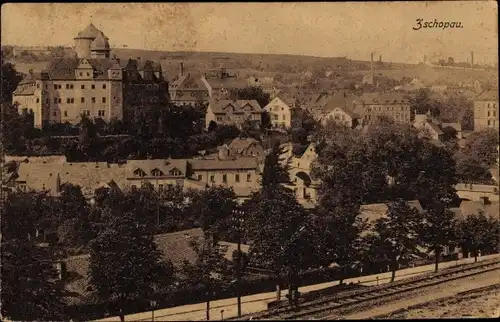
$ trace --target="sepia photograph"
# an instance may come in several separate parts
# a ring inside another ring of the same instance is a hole
[[[500,260],[498,2],[494,1],[442,1],[263,2],[5,3],[1,6],[1,62],[0,317],[2,321],[203,321],[500,318]]]

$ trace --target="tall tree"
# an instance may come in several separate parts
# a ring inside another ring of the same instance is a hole
[[[418,248],[419,244],[418,235],[418,223],[420,219],[419,211],[411,207],[404,200],[399,200],[388,204],[388,209],[387,216],[378,219],[375,223],[375,237],[372,239],[374,248],[378,254],[379,258],[390,266],[392,272],[391,279],[392,283],[395,279],[395,273],[401,262],[409,260],[413,254],[420,254]]]
[[[160,261],[160,254],[155,245],[152,235],[147,235],[143,228],[135,222],[134,216],[127,212],[120,216],[113,216],[110,222],[91,243],[90,262],[90,282],[95,288],[100,298],[106,301],[118,302],[120,319],[124,322],[125,309],[127,301],[151,297],[160,289],[164,288],[171,282],[172,270],[171,264]]]
[[[285,152],[285,148],[278,142],[272,148],[269,154],[265,157],[263,174],[262,175],[262,185],[263,189],[273,189],[279,185],[290,182],[290,177],[288,171],[288,164],[283,156]]]
[[[477,214],[469,214],[464,221],[460,221],[460,243],[462,247],[461,248],[473,253],[476,263],[479,253],[491,248],[494,243],[492,236],[495,236],[495,228],[482,211]]]
[[[455,214],[447,208],[443,202],[438,202],[430,206],[429,206],[427,210],[422,213],[422,220],[419,226],[419,237],[421,244],[429,249],[429,250],[434,252],[435,260],[435,270],[437,273],[440,256],[445,247],[453,247],[456,242],[458,225],[455,218]]]
[[[22,79],[22,75],[17,72],[14,65],[4,60],[4,54],[2,50],[1,61],[2,68],[1,73],[2,80],[1,93],[1,103],[12,103],[12,95],[14,91],[17,87],[19,83]]]

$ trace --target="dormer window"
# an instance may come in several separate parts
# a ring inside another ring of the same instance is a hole
[[[134,171],[134,175],[140,177],[145,177],[146,175],[146,174],[142,169],[138,168]]]
[[[162,176],[164,175],[162,171],[158,169],[156,169],[156,168],[151,171],[152,176],[159,177],[157,176]]]
[[[177,168],[176,170],[175,168],[171,170],[170,173],[171,175],[176,176],[180,176],[181,174],[181,173]]]

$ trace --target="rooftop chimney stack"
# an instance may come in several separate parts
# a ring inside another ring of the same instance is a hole
[[[373,53],[371,53],[371,63],[370,67],[371,67],[370,78],[370,82],[373,86],[374,82],[374,74],[373,57]]]

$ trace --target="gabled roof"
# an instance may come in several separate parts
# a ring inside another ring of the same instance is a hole
[[[499,101],[498,94],[498,89],[493,89],[495,90],[489,90],[485,91],[477,96],[475,99],[477,101]]]
[[[209,105],[213,113],[222,114],[226,113],[225,109],[229,106],[233,108],[235,113],[241,112],[242,114],[245,110],[245,107],[249,106],[251,109],[251,113],[261,113],[262,109],[259,104],[256,100],[212,100]]]
[[[232,150],[238,151],[238,153],[240,153],[249,147],[253,144],[260,144],[260,142],[253,138],[247,138],[243,139],[239,138],[236,138],[230,143],[229,148]]]

